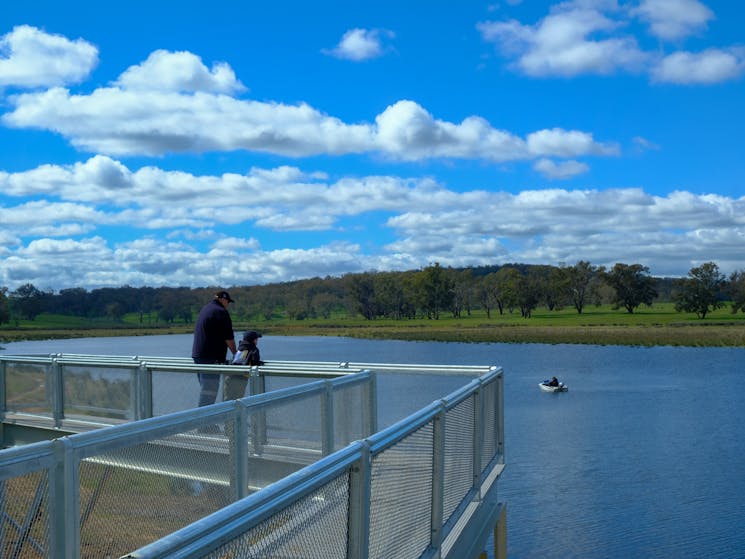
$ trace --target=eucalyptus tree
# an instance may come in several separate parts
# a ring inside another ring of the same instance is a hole
[[[26,283],[10,293],[10,300],[12,309],[16,311],[18,315],[32,321],[45,310],[44,306],[47,295],[30,283]]]
[[[676,312],[694,312],[699,319],[704,319],[709,312],[722,307],[721,293],[726,284],[726,278],[720,271],[718,266],[713,262],[708,262],[689,270],[688,277],[676,281],[675,284],[678,290],[674,295]]]
[[[521,275],[516,282],[516,300],[521,312],[522,318],[530,318],[534,309],[538,306],[541,295],[541,275],[534,270]]]
[[[11,318],[10,314],[10,310],[7,296],[8,288],[3,285],[0,289],[0,324],[9,323]]]
[[[450,307],[453,295],[453,287],[454,283],[448,272],[437,263],[436,263],[425,268],[418,273],[416,277],[416,287],[418,300],[423,314],[428,318],[439,319],[441,311]]]
[[[491,318],[491,310],[497,306],[497,301],[495,296],[496,292],[496,279],[495,272],[493,272],[483,276],[477,280],[476,291],[477,300],[486,313],[487,318]]]
[[[584,308],[591,291],[591,287],[593,280],[605,270],[601,267],[593,266],[589,262],[580,260],[573,266],[563,268],[566,280],[566,290],[571,301],[578,314],[582,314]]]
[[[348,288],[355,312],[359,312],[362,316],[368,320],[374,319],[377,314],[376,298],[374,280],[374,275],[371,271],[354,275],[347,276]]]
[[[733,314],[739,311],[745,312],[745,270],[741,270],[734,272],[730,275],[727,290],[732,305],[731,309]]]
[[[616,308],[624,307],[628,313],[633,313],[636,308],[642,304],[650,306],[657,295],[654,278],[650,276],[648,267],[638,264],[629,265],[617,262],[610,271],[603,274],[604,279],[615,291],[613,303]]]
[[[475,282],[472,269],[467,269],[458,271],[454,270],[451,271],[451,277],[453,282],[452,289],[451,311],[455,318],[460,318],[464,310],[470,317],[475,293]]]
[[[506,266],[499,269],[495,274],[495,300],[501,316],[506,308],[511,313],[514,308],[518,305],[518,290],[522,275],[519,270],[511,266]]]
[[[411,274],[403,272],[380,272],[375,274],[374,279],[374,287],[376,303],[379,315],[395,319],[409,318],[415,315],[414,305],[412,301],[413,297],[411,286]]]
[[[539,291],[539,296],[545,303],[547,308],[551,311],[561,309],[566,301],[567,284],[568,280],[564,268],[546,265],[532,266],[527,272],[537,284],[536,286]]]

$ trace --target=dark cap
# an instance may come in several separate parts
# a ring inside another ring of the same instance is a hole
[[[243,338],[245,340],[252,341],[262,337],[262,334],[259,333],[254,331],[248,331],[244,333]]]
[[[226,299],[231,303],[235,301],[230,297],[230,296],[228,292],[223,290],[224,291],[220,291],[215,294],[215,298],[219,299],[221,298]]]

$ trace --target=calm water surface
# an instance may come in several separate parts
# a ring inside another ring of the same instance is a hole
[[[506,469],[498,491],[508,507],[508,553],[511,558],[556,557],[745,558],[745,412],[740,385],[745,372],[745,349],[595,346],[526,344],[477,344],[381,341],[317,337],[265,337],[260,341],[264,359],[499,365],[505,370]],[[191,335],[19,342],[6,345],[6,353],[62,352],[99,354],[189,356]],[[537,389],[537,383],[553,373],[570,386],[568,393],[548,394]]]

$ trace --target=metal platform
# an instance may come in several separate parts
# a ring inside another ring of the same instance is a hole
[[[12,557],[222,557],[226,555],[258,557],[477,557],[506,509],[497,498],[497,481],[504,467],[502,372],[498,367],[467,367],[362,363],[274,362],[249,370],[250,397],[159,415],[154,379],[177,383],[205,369],[186,360],[133,357],[54,355],[0,357],[0,386],[3,444],[24,445],[0,451],[1,554]],[[378,399],[387,397],[378,378],[387,373],[419,375],[426,385],[439,375],[462,375],[464,385],[383,429],[378,427]],[[221,374],[246,373],[235,366],[210,366]],[[279,378],[288,387],[266,392]]]

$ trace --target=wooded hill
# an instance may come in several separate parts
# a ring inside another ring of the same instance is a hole
[[[31,320],[42,313],[89,318],[104,317],[115,322],[135,312],[143,326],[154,321],[166,324],[193,322],[199,310],[220,289],[228,289],[236,302],[231,306],[231,315],[238,321],[285,319],[328,318],[341,315],[404,320],[418,318],[439,319],[442,315],[463,317],[478,309],[488,315],[518,312],[527,320],[538,306],[553,310],[571,308],[580,315],[587,305],[611,304],[622,312],[632,313],[641,305],[650,305],[656,302],[674,302],[677,311],[694,313],[702,319],[712,310],[731,304],[732,312],[745,311],[745,271],[739,271],[726,278],[713,261],[692,269],[686,278],[653,278],[645,265],[618,263],[609,270],[581,261],[572,266],[512,264],[466,268],[445,268],[436,263],[423,269],[400,272],[367,272],[254,286],[156,287],[110,287],[88,290],[78,287],[63,289],[56,293],[43,291],[29,283],[12,291],[0,286],[0,324]]]

